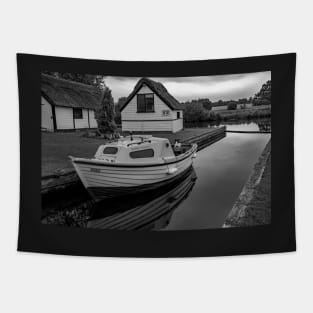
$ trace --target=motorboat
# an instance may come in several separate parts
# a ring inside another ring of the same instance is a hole
[[[196,156],[197,144],[184,144],[177,142],[171,146],[169,139],[165,138],[152,137],[151,135],[144,135],[140,136],[130,135],[109,143],[99,146],[93,158],[83,158],[70,156],[73,165],[83,185],[95,200],[125,195],[131,193],[137,193],[146,191],[161,187],[178,179],[192,166],[193,160]]]
[[[165,229],[170,222],[172,215],[177,207],[189,196],[195,184],[197,177],[194,169],[191,166],[185,173],[182,178],[170,185],[146,193],[140,197],[130,196],[128,202],[121,199],[109,199],[101,201],[95,206],[93,214],[86,227],[91,228],[122,230],[158,230]]]

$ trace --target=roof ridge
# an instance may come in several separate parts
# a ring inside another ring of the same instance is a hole
[[[45,96],[49,98],[52,103],[57,106],[69,107],[84,108],[95,109],[100,106],[102,93],[100,89],[93,86],[82,83],[76,82],[69,80],[55,77],[51,75],[41,73],[41,91]]]
[[[80,82],[75,81],[68,79],[56,77],[52,75],[43,73],[41,73],[41,75],[49,79],[55,79],[53,80],[69,83],[74,85],[78,85],[84,87],[101,90],[95,86],[87,84]]]
[[[146,77],[142,77],[136,84],[133,90],[129,95],[123,106],[122,106],[120,110],[122,111],[127,105],[135,95],[143,84],[145,84],[151,89],[161,98],[163,102],[169,106],[172,110],[182,110],[181,105],[177,99],[169,93],[165,86],[160,82],[151,79]]]

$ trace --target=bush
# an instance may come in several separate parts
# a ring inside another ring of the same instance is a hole
[[[254,99],[253,100],[253,104],[254,106],[263,105],[270,105],[271,103],[269,99],[263,98],[256,98]]]
[[[208,117],[208,112],[203,106],[201,103],[187,103],[185,106],[184,113],[184,117],[186,122],[195,122],[206,121]]]
[[[227,110],[236,110],[237,108],[237,103],[235,102],[229,102],[227,106]]]
[[[104,91],[103,97],[100,108],[99,109],[97,113],[98,130],[103,134],[110,133],[114,133],[116,128],[116,125],[114,119],[114,103],[110,88],[106,88]]]

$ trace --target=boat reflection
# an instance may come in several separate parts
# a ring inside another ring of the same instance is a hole
[[[174,211],[177,207],[189,194],[194,186],[197,176],[192,166],[180,180],[169,186],[157,189],[150,193],[142,194],[136,199],[135,196],[122,199],[118,201],[105,200],[97,204],[92,219],[88,221],[87,226],[89,228],[111,229],[120,230],[159,230],[164,228],[168,225]]]

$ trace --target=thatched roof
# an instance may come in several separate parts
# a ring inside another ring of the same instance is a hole
[[[96,109],[100,105],[101,101],[101,92],[96,88],[92,86],[81,83],[63,79],[56,78],[50,75],[42,74],[41,77],[41,91],[44,97],[52,104],[58,106],[79,108],[83,108]]]
[[[133,90],[122,107],[121,107],[120,111],[122,111],[136,94],[143,85],[147,85],[150,89],[162,99],[164,103],[165,103],[173,110],[181,110],[183,109],[181,105],[167,90],[160,82],[157,82],[147,78],[141,78],[137,83]]]

